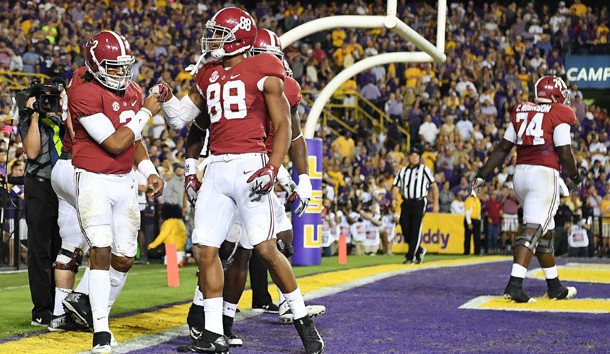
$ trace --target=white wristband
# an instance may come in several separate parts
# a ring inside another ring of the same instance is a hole
[[[294,142],[300,138],[303,137],[302,131],[298,136],[292,139],[291,138],[291,142]]]
[[[154,165],[151,160],[147,159],[141,161],[138,165],[138,171],[144,175],[147,179],[150,175],[154,175],[153,174],[158,176],[158,173],[155,166]]]
[[[139,140],[141,137],[141,133],[144,127],[147,123],[151,116],[151,112],[143,106],[140,110],[125,126],[126,127],[133,131],[135,138],[134,140]]]
[[[194,158],[189,158],[185,159],[185,176],[188,176],[196,173],[197,171],[198,160]]]

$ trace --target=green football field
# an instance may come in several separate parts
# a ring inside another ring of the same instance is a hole
[[[180,268],[180,286],[171,288],[167,286],[166,270],[164,265],[158,264],[150,264],[148,265],[135,265],[130,272],[125,286],[122,293],[114,304],[111,315],[115,315],[137,311],[168,304],[186,302],[192,299],[196,279],[195,274],[196,266],[189,266]],[[28,284],[28,278],[26,272],[7,274],[0,274],[0,338],[4,338],[44,329],[30,325],[32,307]],[[318,266],[295,267],[294,272],[297,277],[313,274],[375,265],[400,263],[404,258],[400,255],[390,256],[382,255],[376,256],[349,256],[347,265],[339,265],[337,257],[322,258],[322,264]],[[450,259],[463,256],[427,255],[426,260]],[[77,277],[77,282],[83,273],[81,270]]]

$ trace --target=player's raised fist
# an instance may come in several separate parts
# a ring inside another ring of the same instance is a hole
[[[156,84],[149,90],[149,94],[152,95],[158,94],[159,98],[158,99],[162,102],[167,102],[172,96],[172,90],[170,86],[165,82],[161,81]]]
[[[161,110],[161,105],[158,98],[160,94],[156,94],[152,95],[148,95],[144,101],[143,106],[145,108],[149,110],[153,116],[158,115]]]

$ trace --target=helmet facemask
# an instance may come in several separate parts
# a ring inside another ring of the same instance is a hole
[[[130,55],[123,56],[119,56],[116,60],[103,59],[100,63],[93,55],[93,59],[97,67],[97,71],[90,67],[88,62],[89,70],[97,81],[103,85],[113,90],[123,91],[129,87],[133,76],[132,67],[135,61],[134,57]],[[123,71],[119,74],[113,74],[118,71]]]
[[[226,53],[224,49],[225,43],[229,43],[236,40],[234,32],[227,28],[216,25],[214,21],[211,20],[207,22],[205,32],[201,39],[201,47],[202,53],[211,53],[213,59],[219,59],[225,56]]]

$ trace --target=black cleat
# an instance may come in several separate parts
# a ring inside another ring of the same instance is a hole
[[[301,339],[304,345],[307,354],[316,354],[323,353],[324,349],[324,342],[317,330],[315,325],[309,316],[294,320],[294,324]]]
[[[241,347],[243,344],[243,340],[232,331],[233,324],[234,320],[235,319],[226,315],[223,315],[223,327],[224,333],[227,338],[228,343],[230,347]]]
[[[576,296],[577,292],[577,291],[575,287],[566,287],[562,285],[558,286],[560,287],[555,287],[549,288],[547,294],[550,299],[553,300],[570,299]]]
[[[178,346],[177,351],[180,352],[210,353],[229,353],[229,345],[226,336],[211,332],[207,330],[204,330],[201,335],[198,339],[187,345]]]
[[[257,312],[261,312],[277,314],[279,311],[279,307],[273,303],[269,303],[271,304],[267,304],[259,306],[253,306],[252,309],[253,310]]]
[[[189,328],[190,338],[194,341],[198,339],[201,335],[204,330],[205,326],[205,317],[204,310],[203,306],[197,305],[192,303],[189,309],[187,319],[187,323]]]
[[[111,353],[112,350],[111,347],[112,336],[110,332],[96,332],[93,336],[93,344],[92,353]]]
[[[93,328],[93,323],[92,312],[90,302],[88,296],[85,294],[76,292],[72,292],[64,299],[62,303],[66,313],[70,315],[74,320],[78,324],[89,328]]]
[[[524,303],[535,302],[535,299],[531,298],[526,294],[521,286],[513,283],[514,282],[509,282],[504,291],[504,297],[506,300],[510,300],[514,301],[518,303]]]
[[[73,331],[90,331],[90,328],[79,324],[68,314],[62,314],[64,315],[54,316],[50,322],[48,329],[50,332]]]

